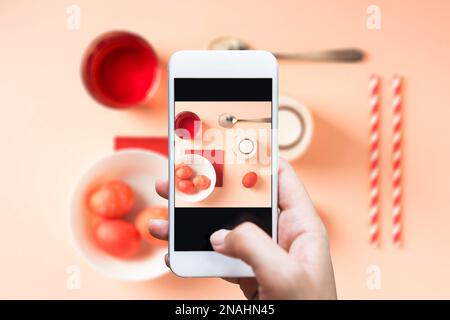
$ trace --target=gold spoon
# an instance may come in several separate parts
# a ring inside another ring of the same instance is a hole
[[[273,53],[277,59],[298,60],[312,61],[333,62],[358,62],[364,59],[364,53],[361,49],[353,48],[345,48],[339,49],[318,51],[299,53]],[[247,50],[252,48],[246,43],[239,39],[231,37],[221,37],[212,41],[209,46],[209,49],[214,50]]]

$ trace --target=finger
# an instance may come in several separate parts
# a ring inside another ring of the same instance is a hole
[[[231,283],[235,284],[239,284],[239,278],[221,278],[224,280]]]
[[[169,225],[167,220],[159,219],[150,219],[148,225],[148,229],[151,235],[156,238],[162,240],[168,240]]]
[[[210,239],[214,250],[220,253],[242,260],[251,266],[259,283],[263,285],[273,286],[275,281],[276,275],[280,273],[280,269],[291,264],[288,254],[281,248],[261,229],[254,224],[249,222],[245,222],[234,229],[230,231],[222,229],[212,234]]]
[[[170,268],[170,263],[168,254],[165,254],[164,258],[166,266]]]
[[[241,278],[239,282],[240,289],[241,289],[245,296],[248,300],[253,300],[256,295],[258,291],[258,284],[254,278]]]
[[[168,199],[168,194],[169,190],[168,181],[166,180],[157,180],[155,183],[155,188],[157,193],[162,197],[166,199]]]
[[[279,217],[279,225],[282,230],[279,234],[279,244],[287,251],[293,242],[299,235],[307,233],[326,237],[326,230],[303,184],[297,176],[295,171],[289,163],[280,157],[279,162],[279,205],[281,209],[281,213]]]
[[[283,210],[298,208],[300,204],[310,203],[312,204],[308,194],[302,182],[301,182],[292,166],[283,158],[279,158],[278,176],[279,204],[280,209]]]
[[[239,285],[241,290],[244,294],[247,299],[252,300],[257,296],[257,291],[258,285],[255,279],[256,278],[221,278],[224,280],[231,283]]]

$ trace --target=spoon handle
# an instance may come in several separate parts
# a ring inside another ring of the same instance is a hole
[[[346,49],[340,49],[320,51],[301,53],[274,53],[275,57],[279,59],[294,60],[321,61],[336,62],[358,62],[364,59],[364,53],[362,50],[353,48],[348,48]]]
[[[270,122],[273,120],[270,118],[260,118],[258,119],[238,119],[238,122],[259,122],[257,123],[264,122]]]

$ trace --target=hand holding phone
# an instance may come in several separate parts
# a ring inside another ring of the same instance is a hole
[[[327,233],[303,185],[297,177],[292,167],[284,160],[280,158],[278,175],[280,216],[279,221],[279,245],[275,244],[267,234],[253,224],[245,223],[230,231],[219,230],[210,237],[214,249],[220,253],[244,260],[251,266],[255,273],[255,278],[228,278],[227,280],[240,285],[243,292],[248,299],[337,299],[332,263],[329,250]],[[151,220],[150,225],[150,232],[156,237],[163,239],[168,239],[168,222],[163,220]],[[163,197],[168,198],[168,184],[166,180],[156,184],[156,191]],[[170,265],[167,255],[166,264]]]

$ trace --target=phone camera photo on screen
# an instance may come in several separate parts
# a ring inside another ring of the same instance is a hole
[[[254,273],[250,266],[243,261],[213,250],[210,240],[211,235],[218,230],[231,230],[245,222],[251,222],[258,226],[276,242],[278,221],[277,188],[278,146],[277,142],[278,96],[278,65],[275,57],[269,52],[257,50],[184,50],[173,54],[169,63],[169,234],[169,257],[171,270],[177,275],[185,277],[252,277]]]
[[[172,163],[174,172],[174,251],[212,251],[209,235],[220,229],[232,229],[245,221],[253,222],[272,236],[273,213],[272,192],[273,185],[272,166],[272,116],[273,87],[272,78],[196,78],[174,77],[174,162]]]

